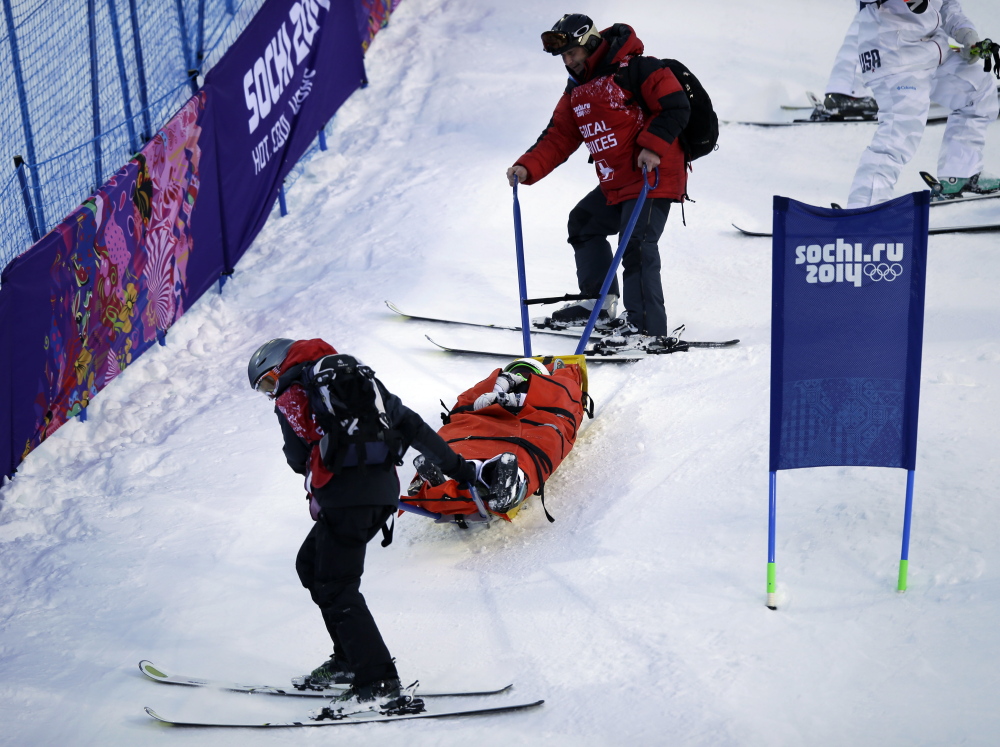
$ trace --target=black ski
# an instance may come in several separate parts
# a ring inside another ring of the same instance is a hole
[[[439,343],[426,334],[425,336],[433,345],[450,354],[471,355],[505,358],[510,360],[522,357],[524,352],[474,349],[453,347]],[[589,361],[616,363],[631,363],[645,358],[645,354],[634,354],[636,351],[629,351],[629,354],[620,354],[608,356],[596,355],[589,352],[585,353],[585,357]],[[547,356],[543,358],[543,362],[549,362],[557,356]]]
[[[657,352],[646,352],[642,350],[631,350],[615,351],[611,348],[605,352],[591,348],[587,349],[584,354],[588,362],[630,363],[649,358],[677,352],[684,352],[691,348],[726,348],[735,346],[739,343],[739,339],[715,342],[701,341],[689,341],[681,340],[678,345],[674,348]],[[511,359],[523,356],[521,352],[458,348],[444,345],[425,335],[431,343],[449,353],[456,354],[485,356]],[[545,356],[545,363],[550,359],[559,356]]]
[[[529,709],[542,705],[544,699],[531,702],[509,705],[441,712],[427,711],[413,714],[385,715],[374,712],[367,712],[334,720],[315,720],[307,716],[299,721],[253,722],[235,722],[204,720],[200,721],[189,721],[169,719],[160,715],[149,707],[145,707],[146,713],[157,721],[174,726],[189,727],[255,728],[317,727],[370,723],[384,723],[407,720],[500,714]]]
[[[516,325],[506,325],[474,322],[463,320],[427,316],[415,315],[404,312],[388,300],[384,302],[390,310],[404,318],[417,321],[482,328],[521,332],[523,327]],[[582,334],[584,327],[580,327],[561,329],[555,329],[532,326],[531,334],[542,334],[572,337],[579,339]],[[591,338],[596,339],[602,336],[601,332],[595,329]]]
[[[290,685],[277,686],[263,685],[250,685],[233,682],[195,678],[189,676],[168,674],[148,660],[144,660],[139,663],[140,671],[151,680],[162,683],[193,687],[205,687],[232,692],[313,698],[330,698],[343,694],[345,688],[328,688],[320,690],[299,690]],[[486,696],[499,694],[509,691],[514,685],[509,684],[502,687],[491,689],[454,692],[420,692],[420,697],[429,698]]]
[[[993,232],[1000,231],[1000,224],[976,224],[965,226],[933,227],[929,228],[929,234],[934,235],[938,234],[961,233]],[[771,231],[752,231],[733,224],[731,225],[744,235],[752,237],[772,237]]]

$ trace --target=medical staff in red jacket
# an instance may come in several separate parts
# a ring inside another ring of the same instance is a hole
[[[608,237],[623,232],[642,187],[642,168],[646,167],[653,182],[652,170],[659,168],[659,185],[648,194],[623,258],[624,317],[616,320],[614,310],[619,291],[616,279],[601,314],[601,328],[615,330],[626,348],[645,347],[668,334],[660,273],[658,242],[668,216],[670,204],[685,199],[687,174],[685,154],[677,138],[689,120],[690,108],[687,97],[672,72],[656,58],[643,56],[644,46],[630,26],[618,23],[599,32],[589,17],[571,13],[542,35],[544,50],[561,57],[571,78],[539,140],[506,171],[509,182],[529,185],[538,181],[566,160],[582,143],[588,148],[600,185],[583,198],[569,215],[567,240],[574,248],[580,294],[597,296],[614,256]],[[554,320],[585,323],[596,301],[572,302],[552,315]]]

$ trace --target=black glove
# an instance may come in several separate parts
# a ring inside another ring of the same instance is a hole
[[[472,484],[476,478],[476,465],[466,460],[460,456],[456,455],[458,462],[457,466],[446,473],[447,475],[461,484]]]

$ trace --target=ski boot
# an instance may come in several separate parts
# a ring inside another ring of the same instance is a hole
[[[293,678],[292,683],[294,688],[298,690],[322,690],[341,687],[346,690],[351,687],[354,677],[354,673],[348,670],[346,665],[343,661],[337,660],[335,656],[332,657],[315,669],[309,674]]]
[[[421,713],[425,710],[424,701],[413,696],[418,684],[416,681],[406,688],[401,688],[400,681],[396,678],[377,681],[363,686],[352,686],[343,694],[332,699],[329,704],[320,710],[310,713],[310,718],[317,721],[324,720],[339,720],[353,716],[375,714],[390,716]]]
[[[517,457],[514,453],[506,452],[486,462],[481,470],[480,479],[489,486],[489,496],[486,502],[489,508],[496,513],[503,514],[508,512],[524,500],[527,487],[527,481],[523,472],[519,469]]]
[[[970,191],[979,194],[990,194],[1000,191],[1000,177],[990,176],[981,172],[970,178]]]
[[[537,317],[532,319],[532,326],[536,328],[562,330],[576,327],[581,328],[585,327],[596,303],[596,299],[586,299],[567,303],[548,317]],[[617,315],[617,296],[609,295],[606,298],[598,317],[598,324],[609,321]]]
[[[609,355],[621,352],[640,351],[649,354],[657,354],[679,352],[688,350],[688,345],[679,338],[685,329],[683,325],[677,328],[669,335],[648,335],[643,333],[630,323],[626,323],[622,329],[617,333],[604,338],[594,344],[592,352],[604,355]]]
[[[816,100],[816,107],[810,118],[814,121],[872,120],[877,119],[878,105],[873,97],[854,97],[839,93],[828,93],[821,104]]]
[[[932,201],[939,201],[961,199],[963,195],[986,195],[1000,191],[1000,178],[979,173],[967,178],[955,177],[942,177],[936,178],[925,172],[921,172],[922,177],[930,189]]]

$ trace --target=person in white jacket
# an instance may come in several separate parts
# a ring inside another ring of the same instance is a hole
[[[912,158],[921,139],[932,100],[950,111],[938,160],[937,174],[947,196],[967,191],[979,192],[1000,190],[1000,180],[982,175],[986,130],[1000,110],[995,83],[971,50],[981,40],[970,20],[964,14],[958,0],[862,0],[858,16],[858,50],[863,81],[871,89],[879,107],[879,123],[872,141],[861,157],[848,200],[848,208],[863,207],[891,199],[900,171]],[[962,47],[956,52],[949,47],[949,36]]]

